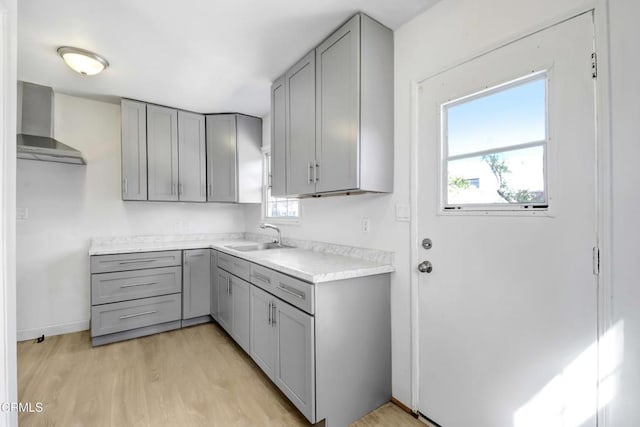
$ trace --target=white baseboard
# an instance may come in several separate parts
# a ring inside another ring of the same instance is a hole
[[[21,330],[17,330],[17,341],[24,341],[34,339],[44,334],[45,337],[83,331],[89,329],[90,325],[90,320],[84,320],[82,321],[53,325],[40,328]]]

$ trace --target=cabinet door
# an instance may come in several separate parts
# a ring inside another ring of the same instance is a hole
[[[236,117],[236,163],[237,167],[236,184],[236,202],[241,203],[261,203],[262,201],[264,170],[263,169],[262,136],[263,131],[261,118],[238,114]]]
[[[314,349],[314,318],[288,304],[281,301],[276,301],[275,319],[277,336],[276,341],[277,350],[276,361],[276,384],[281,390],[309,421],[315,422],[315,389],[314,374],[315,370]]]
[[[275,324],[271,321],[274,314],[272,308],[272,302],[274,299],[271,295],[252,285],[251,288],[251,308],[250,355],[262,370],[273,380],[274,376],[276,349],[276,333]]]
[[[148,200],[161,201],[178,201],[178,152],[177,111],[169,108],[151,105],[147,105],[147,141],[148,163]]]
[[[237,200],[237,189],[236,174],[237,170],[236,149],[236,116],[232,114],[206,116],[207,164],[207,175],[208,185],[207,200],[217,202],[233,202]]]
[[[218,275],[216,274],[217,264],[217,252],[211,248],[210,253],[211,275],[211,290],[210,313],[213,318],[217,321],[219,321],[219,286]]]
[[[315,178],[316,144],[316,132],[315,128],[316,116],[315,59],[314,52],[311,52],[289,70],[285,75],[286,109],[286,191],[288,195],[313,194],[316,190]]]
[[[232,300],[232,310],[231,335],[242,348],[248,353],[250,353],[250,293],[251,285],[247,282],[234,276],[230,276]]]
[[[316,157],[319,167],[316,185],[318,192],[338,191],[359,188],[359,134],[360,40],[360,16],[355,16],[332,35],[316,49],[317,74],[316,89],[317,96],[316,101],[316,130],[317,134],[316,145]]]
[[[122,200],[147,200],[147,141],[146,104],[139,102],[123,99],[121,104],[122,158]]]
[[[286,196],[286,110],[285,83],[285,76],[281,76],[271,85],[271,139],[270,174],[271,196]]]
[[[202,202],[206,201],[206,153],[205,120],[203,115],[179,111],[178,114],[178,136],[179,158],[179,177],[178,192],[180,201]]]
[[[210,265],[210,249],[183,250],[183,320],[210,314],[210,300],[211,284],[210,276],[211,272]]]
[[[233,307],[230,286],[230,275],[223,270],[216,268],[217,273],[218,291],[218,322],[227,332],[231,334],[232,314]]]

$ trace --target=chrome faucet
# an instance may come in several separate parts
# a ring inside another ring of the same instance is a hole
[[[261,223],[260,226],[261,229],[271,229],[276,231],[277,233],[277,239],[273,242],[279,246],[283,245],[282,244],[281,235],[281,230],[276,226],[271,224],[265,223]]]

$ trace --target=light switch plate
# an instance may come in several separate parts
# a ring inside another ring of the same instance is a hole
[[[16,220],[21,221],[25,221],[28,219],[29,215],[29,209],[25,207],[21,208],[18,208],[16,214]]]
[[[409,222],[410,220],[410,205],[406,204],[396,204],[395,208],[396,220],[396,221],[405,222]]]

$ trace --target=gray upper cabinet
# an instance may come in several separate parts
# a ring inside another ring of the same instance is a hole
[[[312,51],[285,73],[286,113],[286,132],[287,154],[286,163],[287,181],[286,185],[287,193],[297,195],[312,194],[316,192],[316,146],[315,123],[316,118],[315,79],[315,55]],[[275,153],[277,162],[279,153]]]
[[[271,164],[271,183],[271,196],[286,196],[286,117],[285,76],[281,76],[271,85],[271,154],[270,158]]]
[[[345,192],[350,191],[393,192],[393,32],[364,14],[357,14],[322,43],[316,50],[316,159],[319,164],[316,184],[318,192]]]
[[[364,14],[357,14],[322,42],[313,53],[304,57],[285,74],[285,126],[286,130],[285,145],[286,194],[292,196],[332,193],[371,192],[393,192],[393,32]],[[276,81],[272,89],[272,117],[278,118],[277,88]],[[275,145],[272,149],[273,165],[282,164],[281,154]]]
[[[196,249],[192,250],[183,250],[183,319],[191,319],[197,317],[210,315],[211,270],[210,257],[210,249]]]
[[[177,110],[153,105],[147,105],[147,143],[148,165],[148,200],[157,201],[178,201],[178,151]]]
[[[201,202],[206,202],[206,152],[205,119],[203,115],[181,111],[178,111],[178,124],[179,172],[178,195],[180,201]]]
[[[207,201],[216,202],[261,203],[262,197],[262,120],[258,118],[237,114],[206,115],[207,163]]]
[[[359,76],[360,16],[356,16],[334,33],[316,49],[317,71],[316,89],[318,94],[317,100],[316,135],[317,140],[315,156],[318,164],[317,188],[318,192],[337,191],[355,189],[359,188],[359,160],[358,156],[359,122]]]
[[[236,200],[237,183],[236,178],[236,116],[231,114],[223,114],[219,115],[206,116],[207,148],[207,169],[208,191],[207,200],[219,202],[232,202]]]
[[[121,103],[122,135],[122,200],[147,200],[147,140],[146,105],[145,103],[122,99]]]

